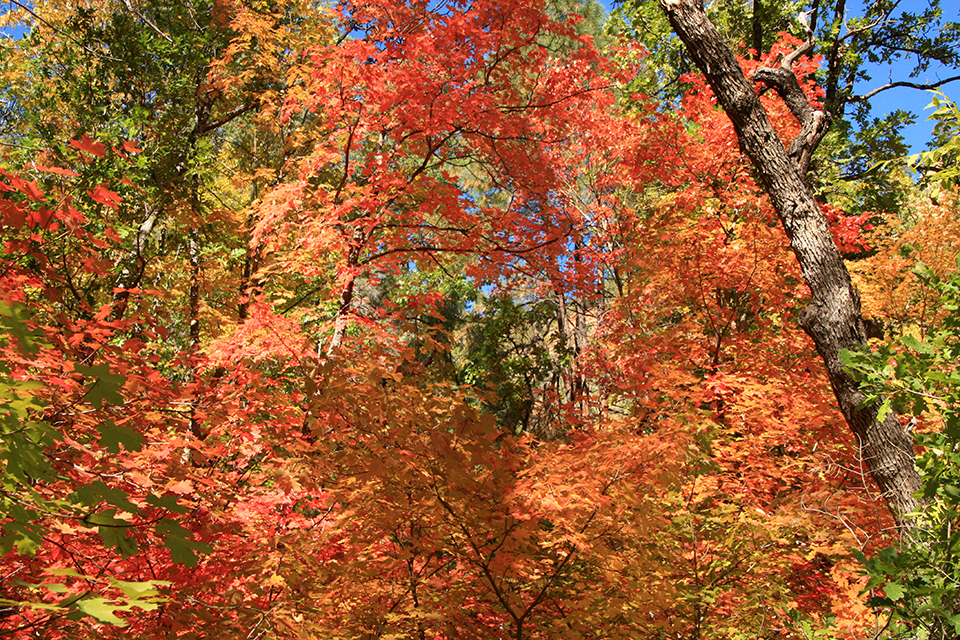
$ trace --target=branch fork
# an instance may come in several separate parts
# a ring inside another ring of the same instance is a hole
[[[814,43],[811,36],[802,45],[782,59],[781,64],[777,67],[761,67],[754,74],[752,79],[763,84],[777,92],[801,125],[801,131],[792,142],[788,154],[797,164],[802,173],[806,173],[813,153],[831,125],[831,117],[827,112],[813,108],[803,91],[793,70],[793,66],[800,57],[813,51]]]

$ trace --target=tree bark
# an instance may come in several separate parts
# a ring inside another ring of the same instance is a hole
[[[763,20],[762,22],[763,9],[762,0],[753,0],[752,21],[752,35],[754,54],[754,59],[759,60],[763,50]]]
[[[900,528],[911,525],[910,513],[919,505],[914,495],[921,485],[914,464],[913,441],[892,412],[880,422],[876,405],[858,408],[864,398],[853,378],[842,368],[839,352],[866,344],[867,338],[858,295],[830,231],[826,219],[815,200],[806,177],[810,156],[829,126],[829,116],[812,108],[802,92],[790,67],[801,51],[790,55],[778,69],[760,69],[755,77],[777,91],[800,122],[803,129],[788,151],[771,124],[759,100],[755,86],[744,75],[733,54],[703,10],[700,0],[660,0],[661,8],[713,90],[735,128],[741,148],[752,161],[782,223],[813,298],[799,319],[800,325],[813,340],[822,359],[841,410],[859,442],[865,464],[883,494]],[[812,40],[801,48],[809,50]]]

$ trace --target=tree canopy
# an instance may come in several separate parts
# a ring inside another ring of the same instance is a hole
[[[700,4],[698,0],[623,3],[608,20],[595,2],[492,0],[450,2],[266,0],[111,1],[42,0],[8,5],[0,65],[0,635],[27,638],[173,637],[398,639],[839,638],[951,637],[960,631],[957,597],[957,276],[960,235],[956,178],[957,116],[950,80],[891,79],[889,84],[936,88],[937,135],[927,152],[908,159],[897,128],[908,115],[872,121],[867,106],[884,87],[856,94],[875,62],[912,55],[919,74],[932,64],[958,68],[957,26],[935,0],[915,12],[874,1],[855,19],[844,2]]]

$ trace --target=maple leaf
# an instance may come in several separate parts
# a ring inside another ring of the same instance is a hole
[[[113,208],[116,208],[117,205],[122,202],[122,197],[117,193],[111,190],[107,189],[103,184],[87,192],[90,197],[95,201]]]
[[[35,181],[30,181],[18,180],[16,185],[19,190],[35,201],[42,201],[45,195],[38,185]]]
[[[40,165],[42,164],[36,164],[35,168],[40,171],[58,174],[70,177],[79,177],[80,174],[72,170],[60,167]]]
[[[84,180],[49,180],[48,194],[17,172],[6,174],[0,299],[21,305],[0,318],[0,421],[31,439],[4,439],[7,469],[3,550],[34,554],[0,559],[4,574],[70,565],[76,571],[46,589],[89,595],[41,630],[52,637],[103,633],[76,628],[83,612],[137,637],[190,633],[242,637],[259,628],[281,637],[546,637],[551,635],[633,637],[699,632],[724,637],[766,629],[770,612],[799,601],[812,616],[845,609],[853,589],[832,590],[829,564],[842,555],[842,545],[811,553],[814,535],[839,536],[843,524],[818,522],[808,505],[855,493],[849,478],[840,493],[832,470],[856,468],[855,451],[838,434],[814,353],[790,321],[809,296],[770,206],[752,182],[729,123],[697,77],[679,105],[622,109],[613,89],[633,80],[537,3],[481,1],[432,11],[418,4],[379,1],[343,5],[339,18],[283,2],[257,9],[220,2],[213,17],[194,11],[186,28],[147,3],[138,9],[159,23],[142,42],[170,43],[159,58],[183,60],[188,72],[156,90],[156,110],[135,125],[151,156],[124,141],[111,153],[85,135],[69,145],[82,159]],[[866,490],[841,504],[853,530],[871,530]],[[798,133],[789,112],[764,96],[784,141]],[[126,607],[154,608],[159,584],[172,602],[152,617]],[[90,20],[107,25],[127,14],[93,7]],[[235,122],[200,133],[197,96],[212,124]],[[337,39],[337,19],[350,20],[357,37]],[[142,87],[160,78],[146,67],[135,80]],[[113,181],[133,187],[124,208]],[[75,171],[38,165],[37,170],[76,178]],[[36,200],[56,197],[66,204],[51,211]],[[74,47],[51,31],[51,45]]]
[[[106,152],[106,148],[104,144],[96,142],[90,139],[86,133],[84,133],[79,140],[74,139],[70,139],[69,142],[72,146],[81,151],[88,153],[97,157],[104,157]]]

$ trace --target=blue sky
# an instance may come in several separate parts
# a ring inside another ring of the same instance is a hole
[[[917,123],[904,129],[904,135],[913,152],[921,151],[930,138],[934,123],[927,119],[932,110],[925,110],[932,100],[931,93],[920,90],[898,87],[880,93],[872,101],[875,115],[882,115],[898,109],[914,112],[917,116]],[[909,81],[921,84],[930,84],[949,77],[960,75],[960,69],[933,66],[925,73],[916,78],[909,77],[914,68],[910,61],[902,61],[884,68],[876,67],[869,70],[873,78],[870,82],[857,87],[858,92],[864,93],[891,81]],[[941,0],[944,21],[960,21],[960,3],[955,0]],[[924,0],[902,0],[899,5],[902,10],[918,14],[928,3]],[[945,94],[955,100],[960,99],[960,80],[941,87]],[[859,6],[853,6],[851,15],[858,15],[861,10]]]

